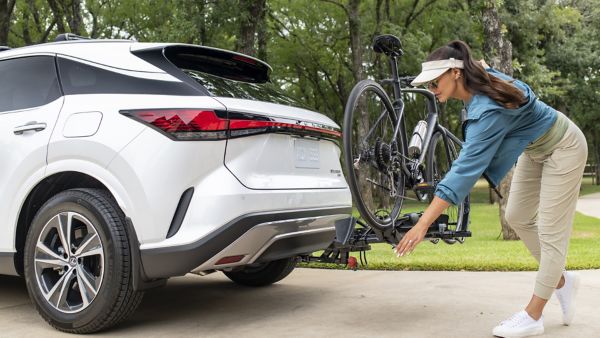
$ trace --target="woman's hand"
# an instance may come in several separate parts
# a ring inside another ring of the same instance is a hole
[[[415,226],[404,235],[400,242],[395,248],[395,252],[398,257],[404,256],[406,254],[410,254],[415,248],[424,238],[427,232],[428,225],[423,223],[418,222]]]
[[[412,252],[414,249],[424,238],[430,225],[435,221],[450,204],[444,200],[436,196],[424,212],[412,229],[405,234],[394,250],[399,257]]]

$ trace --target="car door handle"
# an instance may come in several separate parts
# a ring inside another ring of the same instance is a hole
[[[47,124],[33,121],[21,126],[15,127],[13,131],[15,135],[20,135],[27,131],[30,131],[39,132],[43,130],[47,127]]]

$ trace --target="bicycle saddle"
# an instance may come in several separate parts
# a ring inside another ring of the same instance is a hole
[[[373,50],[377,53],[382,53],[388,56],[399,57],[403,55],[404,53],[402,49],[402,45],[400,39],[394,35],[386,34],[385,35],[381,35],[374,38],[373,43]]]

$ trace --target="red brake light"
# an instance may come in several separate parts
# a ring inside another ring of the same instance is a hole
[[[342,137],[340,131],[329,127],[286,119],[237,113],[230,113],[231,118],[227,119],[227,112],[211,110],[191,109],[153,109],[149,110],[141,110],[121,111],[121,113],[151,126],[175,140],[218,140],[267,133],[286,133],[313,136],[337,140]]]
[[[147,110],[125,111],[123,113],[128,116],[146,123],[163,132],[175,139],[180,140],[198,140],[223,139],[227,137],[228,121],[225,116],[226,113],[220,113],[221,117],[217,115],[217,112],[210,110],[182,109],[156,109],[154,110]]]

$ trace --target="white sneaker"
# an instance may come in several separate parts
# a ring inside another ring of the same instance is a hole
[[[579,287],[580,281],[580,277],[577,273],[564,271],[565,284],[560,289],[556,289],[555,293],[560,303],[562,311],[563,325],[570,325],[574,316],[575,310],[575,297],[577,293]]]
[[[531,317],[529,315],[525,310],[521,311],[516,313],[508,319],[502,322],[492,330],[494,336],[509,338],[516,337],[524,337],[544,334],[543,316],[537,321]]]

